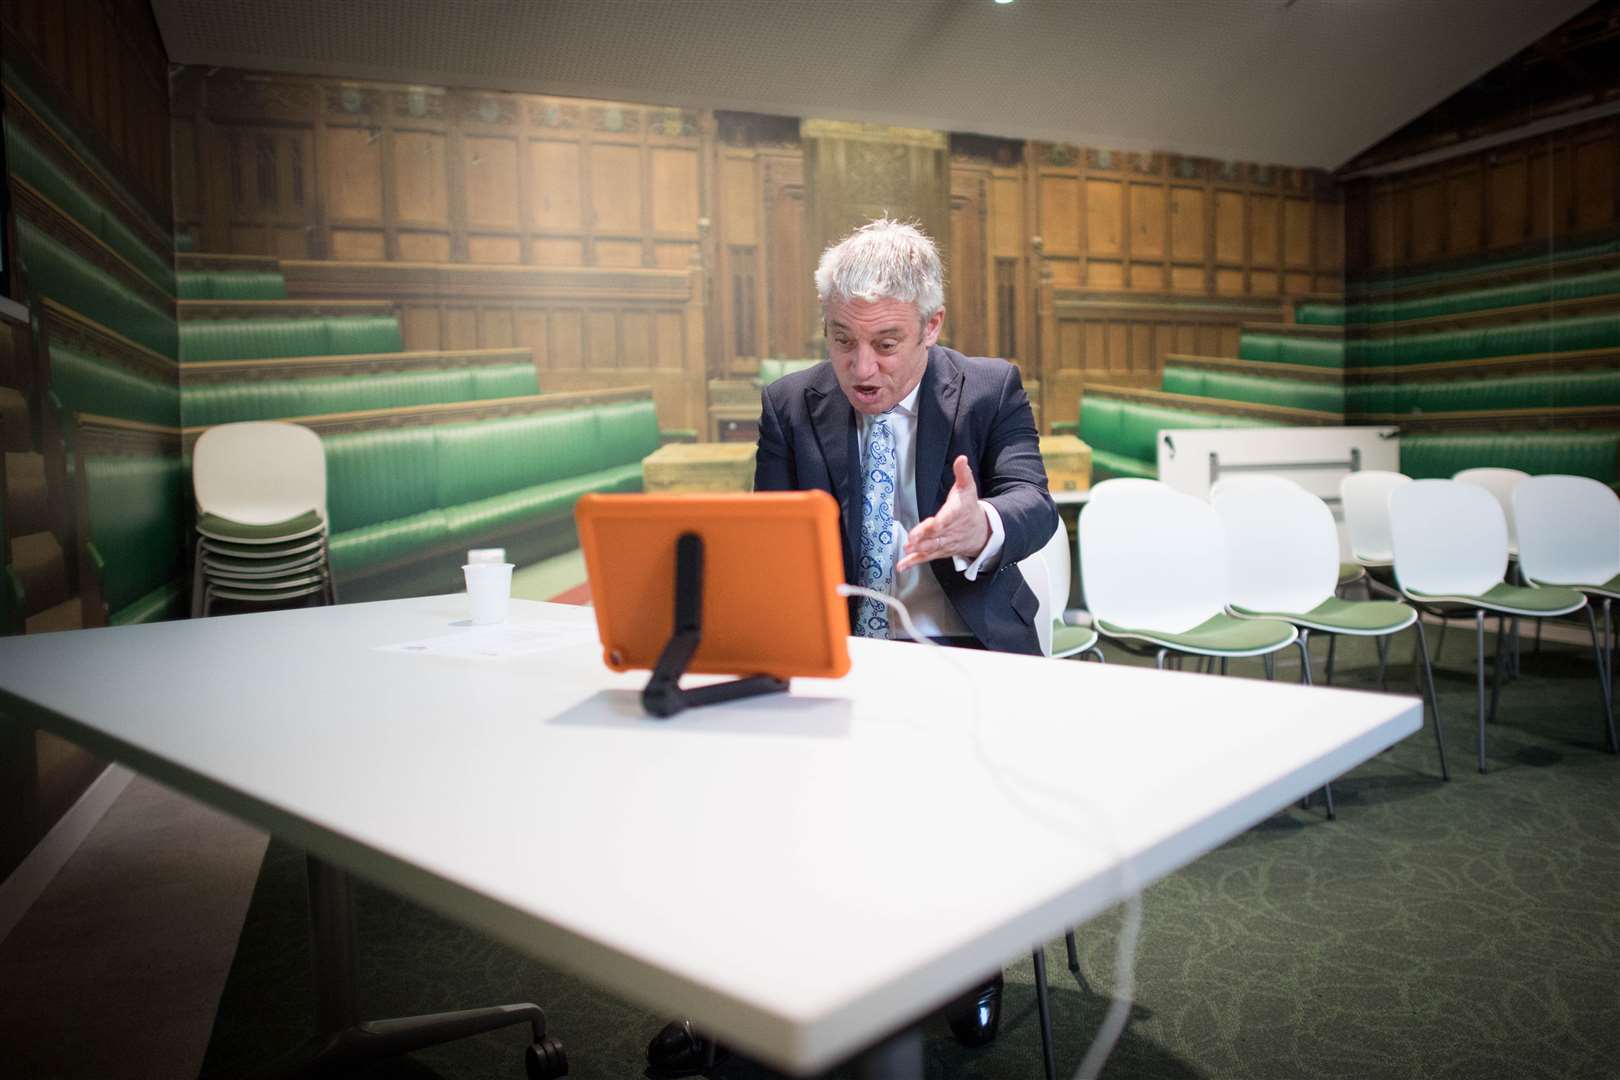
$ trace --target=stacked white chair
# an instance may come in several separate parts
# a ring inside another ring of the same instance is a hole
[[[282,604],[320,594],[329,604],[337,601],[330,567],[324,450],[317,435],[306,427],[282,422],[245,422],[214,426],[200,436],[192,451],[192,474],[197,513],[192,609],[193,617],[208,615],[215,601],[228,600],[253,604]]]
[[[1067,624],[1063,618],[1070,589],[1070,570],[1072,558],[1067,529],[1061,518],[1052,536],[1040,551],[1020,561],[1020,570],[1041,604],[1035,621],[1043,655],[1062,658],[1091,654],[1101,661],[1103,656],[1097,645],[1099,635],[1092,627]]]
[[[1509,556],[1516,558],[1518,554],[1518,542],[1512,502],[1513,492],[1521,482],[1529,478],[1529,474],[1517,469],[1494,467],[1477,467],[1458,471],[1452,478],[1458,482],[1470,484],[1484,489],[1490,492],[1502,508],[1506,519]]]

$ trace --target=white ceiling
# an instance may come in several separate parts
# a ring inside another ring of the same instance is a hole
[[[463,86],[874,122],[1300,166],[1335,168],[1560,24],[1589,0],[1016,0],[1008,6],[971,0],[152,0],[171,62]]]

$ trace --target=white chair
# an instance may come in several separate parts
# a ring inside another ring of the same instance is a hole
[[[1374,638],[1378,644],[1380,690],[1391,636],[1414,625],[1427,679],[1428,703],[1435,717],[1435,736],[1443,780],[1449,778],[1426,639],[1416,611],[1401,602],[1344,600],[1335,595],[1339,547],[1337,528],[1325,502],[1296,485],[1272,486],[1246,484],[1222,489],[1212,502],[1225,532],[1229,574],[1229,611],[1237,617],[1279,619],[1292,623],[1298,630],[1303,658],[1302,681],[1312,681],[1307,651],[1310,632]]]
[[[324,448],[313,430],[285,422],[244,422],[212,426],[199,437],[192,451],[192,480],[197,512],[192,615],[207,615],[215,598],[260,603],[287,601],[323,592],[329,602],[336,603],[327,539],[328,521]]]
[[[1503,579],[1508,564],[1506,519],[1494,496],[1480,487],[1448,480],[1419,480],[1395,487],[1389,494],[1389,515],[1395,578],[1402,595],[1422,611],[1472,610],[1476,625],[1476,679],[1478,706],[1478,769],[1486,772],[1485,748],[1484,625],[1487,612],[1498,617],[1497,651],[1490,711],[1493,715],[1501,684],[1505,620],[1514,616],[1540,618],[1572,613],[1587,604],[1581,593],[1566,589],[1511,586]],[[1591,623],[1595,650],[1597,639],[1595,622]]]
[[[1037,555],[1026,559],[1025,564],[1038,558],[1043,562],[1047,586],[1046,605],[1037,616],[1050,635],[1042,651],[1056,658],[1091,655],[1101,662],[1105,657],[1097,647],[1098,635],[1093,627],[1067,624],[1064,619],[1071,583],[1071,569],[1074,563],[1066,524],[1060,519],[1052,535]]]
[[[1412,482],[1411,478],[1399,473],[1375,470],[1351,472],[1340,482],[1340,493],[1352,557],[1364,567],[1387,567],[1394,563],[1389,516],[1389,499],[1391,491]]]
[[[1306,491],[1304,487],[1296,482],[1280,475],[1267,473],[1230,475],[1219,479],[1210,487],[1209,498],[1212,504],[1223,494],[1241,491]],[[1363,579],[1366,575],[1365,569],[1357,562],[1342,562],[1336,560],[1338,571],[1336,591]],[[1333,643],[1330,639],[1329,682],[1331,682],[1332,658],[1331,648]]]
[[[1102,481],[1090,487],[1088,494],[1088,505],[1096,502],[1100,498],[1105,498],[1125,492],[1145,490],[1166,490],[1169,486],[1156,479],[1128,477],[1117,477]]]
[[[1512,497],[1513,492],[1519,483],[1529,478],[1529,474],[1517,469],[1494,467],[1476,467],[1462,470],[1454,474],[1453,480],[1483,488],[1491,493],[1502,508],[1506,519],[1509,556],[1516,557],[1518,553],[1518,542]]]
[[[1226,612],[1228,570],[1224,536],[1214,509],[1205,502],[1161,486],[1124,491],[1088,505],[1080,518],[1080,550],[1088,602],[1098,631],[1130,650],[1153,652],[1161,670],[1169,653],[1210,658],[1269,657],[1299,639],[1293,625],[1272,620],[1239,620]]]
[[[1613,713],[1612,641],[1610,632],[1613,600],[1620,598],[1620,498],[1604,483],[1585,477],[1558,475],[1528,477],[1512,491],[1513,516],[1518,522],[1520,574],[1534,587],[1552,586],[1573,589],[1587,596],[1589,607],[1601,598],[1603,607],[1603,636],[1600,667],[1608,725],[1610,751],[1620,753]]]

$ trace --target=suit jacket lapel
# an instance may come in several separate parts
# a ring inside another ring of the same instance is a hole
[[[925,520],[938,512],[949,485],[947,454],[962,395],[963,374],[944,349],[930,347],[928,363],[921,382],[918,398],[918,424],[915,478],[919,520]]]
[[[861,519],[860,485],[855,483],[854,473],[858,468],[859,456],[853,407],[836,383],[830,388],[811,386],[805,390],[807,408],[812,420],[835,497],[843,509],[843,521],[846,545],[851,552],[857,551]]]

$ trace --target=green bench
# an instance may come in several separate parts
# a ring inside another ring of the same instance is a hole
[[[332,562],[343,599],[408,594],[423,587],[456,588],[464,548],[504,545],[514,561],[529,561],[574,545],[573,506],[584,493],[641,491],[641,460],[659,447],[656,411],[650,398],[460,423],[424,424],[322,434],[327,460]]]
[[[1310,381],[1279,376],[1220,371],[1168,363],[1162,373],[1161,390],[1202,397],[1343,413],[1346,402],[1344,386],[1338,382]]]
[[[101,202],[78,182],[64,173],[35,141],[22,131],[8,114],[4,127],[7,168],[11,175],[32,187],[65,215],[78,223],[124,259],[157,288],[172,296],[177,287],[171,258],[145,241],[118,215],[107,210]]]
[[[180,270],[177,275],[178,298],[189,300],[264,300],[285,299],[287,294],[284,276],[278,271],[244,270]]]
[[[185,320],[179,326],[180,360],[187,362],[399,352],[404,350],[398,319],[391,315],[320,315],[300,317],[276,317]]]
[[[1497,467],[1518,469],[1531,474],[1564,474],[1586,476],[1613,485],[1617,478],[1617,452],[1620,448],[1620,431],[1589,432],[1531,432],[1472,434],[1425,434],[1403,435],[1400,444],[1400,471],[1415,478],[1449,478],[1465,468]]]
[[[1324,368],[1343,368],[1346,356],[1345,343],[1342,339],[1314,334],[1290,334],[1279,331],[1253,331],[1245,329],[1241,332],[1238,358],[1248,360],[1296,364]]]
[[[178,347],[177,323],[169,311],[132,290],[127,284],[20,215],[16,219],[18,255],[26,271],[30,287],[37,295],[53,299],[111,330],[167,357],[174,358]]]
[[[188,469],[180,454],[178,432],[158,433],[95,417],[82,417],[76,439],[78,449],[80,544],[80,586],[86,626],[135,624],[182,615],[186,609],[186,542],[190,518]]]
[[[1546,266],[1550,268],[1571,261],[1620,253],[1620,238],[1607,238],[1555,249],[1542,245],[1536,251],[1522,255],[1485,261],[1472,261],[1462,265],[1384,277],[1370,275],[1361,279],[1347,282],[1347,293],[1381,293],[1429,285],[1442,285],[1448,282],[1493,273]]]
[[[1507,325],[1429,332],[1348,341],[1345,357],[1350,367],[1385,367],[1620,346],[1620,313],[1544,319]]]
[[[1620,405],[1620,369],[1549,374],[1519,375],[1431,381],[1386,381],[1353,383],[1346,388],[1347,412],[1363,414],[1387,414],[1571,407],[1575,406]]]
[[[759,361],[758,383],[762,386],[769,385],[784,376],[812,367],[821,362],[819,359],[794,359],[766,358]]]
[[[1572,301],[1620,293],[1620,270],[1612,269],[1460,292],[1390,301],[1337,305],[1340,324],[1363,325],[1453,315],[1545,303]],[[1333,305],[1307,303],[1296,311],[1296,321],[1307,324],[1330,324]]]
[[[1157,447],[1159,431],[1167,429],[1203,428],[1239,428],[1275,426],[1273,422],[1242,417],[1154,405],[1107,396],[1106,390],[1087,390],[1081,398],[1078,434],[1092,450],[1093,482],[1112,477],[1157,478]]]
[[[533,395],[541,392],[532,359],[504,364],[329,375],[316,377],[274,378],[186,384],[181,399],[185,427],[202,426],[229,422],[310,416],[362,410]]]

